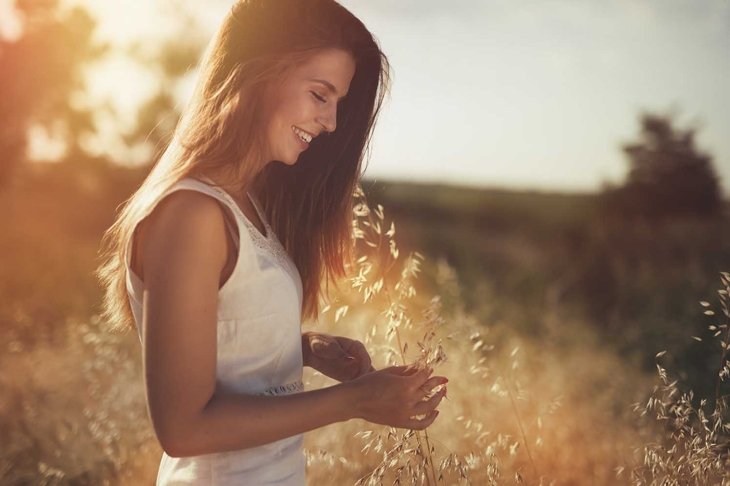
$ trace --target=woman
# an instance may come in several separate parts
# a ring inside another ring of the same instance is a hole
[[[349,338],[301,332],[301,320],[318,316],[322,277],[328,283],[342,276],[352,254],[351,224],[353,197],[361,172],[361,163],[386,89],[388,62],[363,24],[334,0],[250,0],[236,2],[205,53],[197,87],[169,146],[136,193],[127,202],[105,237],[106,259],[98,274],[105,287],[105,317],[124,327],[136,325],[142,344],[147,403],[154,430],[164,451],[157,479],[158,484],[304,484],[303,432],[353,418],[420,430],[432,424],[445,389],[431,393],[447,380],[412,366],[395,366],[376,371],[362,343]],[[302,368],[308,365],[342,383],[324,389],[303,391]]]

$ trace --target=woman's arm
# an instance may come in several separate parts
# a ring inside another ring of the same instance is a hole
[[[354,389],[344,383],[327,388],[281,396],[255,396],[230,393],[216,394],[197,417],[195,422],[186,427],[186,432],[169,444],[168,454],[182,456],[197,455],[213,452],[235,450],[257,446],[275,441],[337,422],[345,421],[355,417],[355,408],[353,407]]]
[[[140,238],[145,287],[143,302],[143,337],[145,380],[148,404],[154,429],[163,448],[170,456],[188,456],[242,449],[267,443],[332,423],[358,417],[375,422],[410,428],[423,428],[435,419],[434,409],[442,397],[441,391],[428,400],[422,401],[439,382],[425,371],[413,372],[400,367],[370,373],[350,382],[319,390],[284,396],[254,396],[230,393],[216,394],[216,323],[219,282],[227,253],[224,218],[221,207],[214,199],[195,191],[177,191],[161,201],[149,217],[144,239]],[[418,413],[428,414],[424,420],[411,419]]]
[[[367,375],[352,381],[317,390],[281,396],[255,396],[232,393],[216,394],[202,412],[184,428],[180,428],[178,436],[162,446],[170,456],[186,456],[241,449],[258,446],[334,423],[356,418],[362,418],[371,422],[405,428],[421,430],[429,426],[439,414],[435,409],[447,392],[445,387],[424,400],[433,388],[449,381],[442,377],[429,377],[431,370],[427,369],[420,370],[405,366],[393,366]],[[413,418],[422,414],[424,418]]]

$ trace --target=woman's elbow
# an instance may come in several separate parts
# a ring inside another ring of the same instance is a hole
[[[189,428],[184,427],[179,424],[170,424],[163,426],[159,424],[155,424],[155,432],[159,443],[165,453],[171,457],[178,458],[194,456],[199,454],[195,449],[192,438],[192,434]]]
[[[166,435],[157,434],[157,438],[160,445],[166,455],[176,458],[186,457],[190,454],[187,454],[186,447],[179,439],[173,438]]]

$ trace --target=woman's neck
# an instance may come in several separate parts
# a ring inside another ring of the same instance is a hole
[[[221,188],[234,198],[239,204],[246,203],[246,194],[250,189],[251,185],[237,181],[233,175],[230,172],[222,173],[222,171],[216,172],[210,171],[204,174],[204,175],[216,185]]]

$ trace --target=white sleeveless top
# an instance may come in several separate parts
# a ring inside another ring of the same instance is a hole
[[[194,190],[210,195],[230,208],[235,217],[239,235],[238,256],[233,272],[218,292],[216,389],[255,395],[280,395],[303,391],[302,372],[301,327],[302,283],[298,270],[273,232],[256,200],[249,196],[266,230],[265,236],[246,217],[231,196],[208,179],[204,182],[193,178],[183,178],[150,203],[142,218],[150,214],[155,205],[167,195],[177,190]],[[157,485],[274,485],[303,486],[305,482],[305,460],[302,449],[303,433],[264,445],[236,451],[179,458],[171,457],[163,452],[157,478]],[[139,336],[142,342],[142,297],[144,284],[131,269],[131,240],[126,252],[127,290]]]

